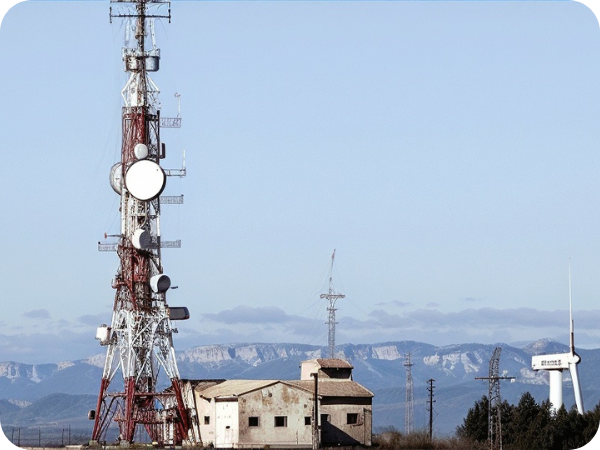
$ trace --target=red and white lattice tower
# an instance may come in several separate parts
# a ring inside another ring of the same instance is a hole
[[[112,187],[120,196],[121,221],[118,242],[114,244],[121,263],[111,286],[116,290],[111,324],[99,327],[96,337],[106,349],[106,358],[96,408],[88,418],[95,420],[90,444],[105,442],[109,426],[116,421],[119,429],[119,440],[122,447],[132,444],[137,433],[144,432],[159,445],[177,445],[189,440],[190,419],[182,396],[182,388],[172,340],[173,330],[171,320],[189,318],[188,308],[169,308],[165,295],[170,286],[170,279],[162,272],[161,247],[169,246],[161,242],[160,215],[161,194],[166,184],[166,176],[174,174],[159,166],[165,151],[160,139],[161,122],[158,99],[159,90],[148,74],[159,69],[160,52],[155,43],[154,22],[157,18],[171,19],[170,1],[161,0],[111,0],[110,18],[122,18],[125,26],[125,46],[121,52],[128,79],[123,89],[121,160],[112,167],[110,177]],[[160,391],[157,385],[159,372],[163,370],[170,383],[168,389]],[[185,168],[176,175],[185,176]]]

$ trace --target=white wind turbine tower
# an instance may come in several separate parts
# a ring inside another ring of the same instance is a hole
[[[551,403],[551,407],[555,413],[563,404],[562,385],[564,369],[569,369],[572,380],[576,405],[579,413],[583,414],[584,410],[581,387],[579,380],[577,365],[581,362],[580,356],[575,352],[574,343],[574,324],[572,315],[571,276],[570,261],[569,262],[569,304],[570,326],[570,350],[568,353],[545,355],[537,355],[532,357],[532,370],[546,370],[549,374],[549,399]]]

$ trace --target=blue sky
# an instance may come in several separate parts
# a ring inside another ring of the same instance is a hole
[[[178,2],[172,2],[172,22],[156,25],[162,68],[153,78],[161,89],[162,116],[176,115],[175,91],[181,94],[182,129],[162,131],[168,157],[164,167],[178,168],[185,148],[188,177],[168,179],[166,195],[185,195],[185,205],[163,207],[162,229],[165,239],[182,239],[183,249],[163,251],[165,271],[179,288],[168,295],[169,304],[189,306],[192,318],[178,325],[175,347],[234,342],[293,342],[327,345],[326,304],[318,295],[326,289],[329,258],[336,248],[335,286],[347,296],[338,302],[337,342],[364,343],[414,339],[440,345],[465,342],[510,343],[548,337],[568,343],[568,259],[572,259],[574,315],[578,345],[600,348],[600,207],[600,88],[600,28],[591,9],[574,2]],[[7,13],[0,28],[1,116],[5,170],[0,182],[3,192],[2,314],[0,318],[0,361],[47,362],[80,358],[104,351],[94,339],[96,325],[110,322],[114,291],[109,284],[118,266],[117,254],[97,252],[97,242],[118,229],[118,198],[108,184],[109,168],[120,157],[120,91],[126,80],[121,64],[122,24],[108,21],[108,2],[43,2],[21,2]]]

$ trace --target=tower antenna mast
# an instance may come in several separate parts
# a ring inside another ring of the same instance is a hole
[[[333,277],[332,275],[335,256],[335,248],[331,257],[331,262],[329,274],[329,286],[327,294],[321,294],[319,298],[326,298],[328,302],[327,312],[328,310],[328,338],[329,358],[335,358],[335,327],[336,323],[335,313],[336,311],[335,304],[337,300],[345,297],[345,295],[336,292],[333,285]]]
[[[154,19],[171,19],[170,1],[166,0],[111,0],[110,18],[125,18],[126,38],[126,46],[122,51],[122,59],[128,78],[122,90],[122,141],[120,161],[112,166],[110,179],[112,188],[120,197],[120,232],[115,246],[120,264],[112,284],[116,291],[110,327],[104,324],[98,328],[96,337],[106,349],[106,358],[96,408],[88,414],[94,423],[90,445],[106,441],[107,432],[112,422],[118,424],[120,445],[126,447],[132,445],[137,432],[145,431],[152,441],[160,446],[181,445],[183,441],[195,443],[191,435],[189,417],[182,395],[182,387],[172,340],[173,330],[171,320],[189,319],[187,308],[168,307],[166,295],[172,281],[163,272],[161,249],[166,246],[160,235],[161,196],[168,175],[159,164],[166,154],[160,136],[160,105],[158,101],[159,90],[149,73],[159,71],[160,51],[155,44]],[[158,376],[162,369],[170,385],[166,391],[158,392]],[[123,380],[116,381],[115,375],[120,372]]]
[[[489,380],[488,405],[488,438],[491,450],[502,450],[502,436],[501,413],[501,403],[500,380],[512,380],[516,377],[499,376],[499,364],[501,353],[501,347],[496,347],[490,360],[489,365],[489,377],[478,377],[474,379]]]
[[[411,354],[409,351],[405,356],[405,360],[403,364],[406,368],[406,398],[405,421],[405,430],[406,434],[410,434],[414,429],[414,386],[411,368],[414,365],[411,361]]]

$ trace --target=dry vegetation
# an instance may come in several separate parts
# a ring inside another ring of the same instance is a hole
[[[479,443],[465,440],[454,437],[448,438],[437,438],[429,439],[429,435],[427,431],[418,431],[408,434],[404,434],[393,428],[391,428],[373,436],[373,447],[378,449],[387,450],[435,450],[439,449],[466,450],[489,450],[489,444],[485,443]]]

